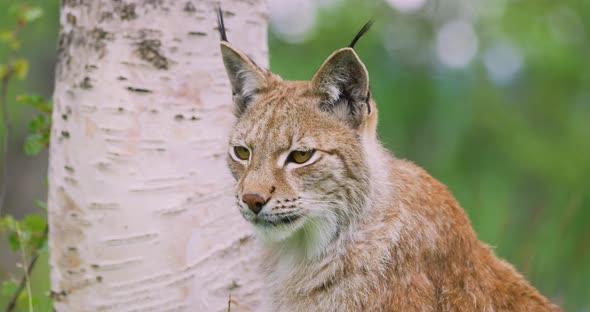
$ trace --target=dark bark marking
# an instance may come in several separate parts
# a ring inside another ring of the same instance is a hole
[[[207,36],[207,33],[204,32],[192,31],[188,33],[189,35],[194,36]]]
[[[71,61],[71,57],[69,52],[69,48],[71,44],[73,37],[73,31],[68,32],[64,32],[63,29],[60,32],[58,42],[58,49],[57,54],[58,56],[56,72],[58,77],[60,77],[62,72],[62,68],[69,67]]]
[[[230,291],[231,291],[236,289],[242,286],[235,280],[232,280],[231,284],[226,288]]]
[[[152,93],[152,91],[148,89],[142,88],[140,88],[128,86],[126,89],[132,92],[143,93]]]
[[[51,290],[49,295],[54,301],[59,302],[63,301],[65,298],[65,297],[70,293],[64,290],[58,292]]]
[[[100,13],[99,22],[102,22],[107,20],[111,20],[113,17],[113,13],[108,11],[105,11]]]
[[[144,6],[150,6],[154,9],[159,8],[165,11],[166,11],[170,10],[168,8],[163,6],[164,1],[162,0],[143,0]]]
[[[140,58],[150,63],[158,69],[168,69],[169,63],[167,58],[163,54],[160,49],[161,45],[160,40],[156,39],[143,39],[137,44],[139,48],[135,51],[139,54]]]
[[[116,8],[118,9],[121,20],[132,20],[138,17],[135,11],[136,7],[136,3],[131,3],[129,4],[123,4],[120,8]]]
[[[85,69],[87,72],[91,72],[97,69],[98,67],[95,65],[87,65],[86,64]]]
[[[76,16],[68,12],[66,16],[66,21],[70,24],[74,26],[76,26],[77,22]]]
[[[87,30],[82,28],[71,30],[69,32],[61,31],[59,36],[58,51],[58,67],[57,69],[58,77],[60,76],[64,67],[69,68],[71,61],[71,56],[70,49],[77,47],[88,48],[93,52],[95,52],[99,59],[105,55],[106,51],[106,47],[105,40],[113,40],[113,35],[110,33],[100,28],[96,27],[91,30]]]
[[[189,1],[184,5],[183,11],[190,13],[197,11],[193,3]]]
[[[85,89],[91,89],[93,87],[91,83],[91,79],[88,77],[84,77],[84,78],[80,84],[80,88]]]

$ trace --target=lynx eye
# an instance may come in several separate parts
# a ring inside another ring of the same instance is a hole
[[[234,146],[234,152],[235,156],[241,160],[248,160],[250,155],[250,151],[245,147],[241,146]]]
[[[306,151],[294,151],[290,153],[287,159],[288,162],[292,162],[298,164],[302,164],[306,162],[312,157],[315,152],[315,150],[310,150]]]

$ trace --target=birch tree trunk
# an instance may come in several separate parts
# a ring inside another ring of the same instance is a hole
[[[49,205],[51,282],[56,311],[226,311],[229,293],[236,302],[231,311],[256,311],[259,303],[261,281],[255,269],[257,265],[250,229],[238,213],[233,195],[233,181],[225,164],[227,136],[232,123],[230,85],[221,61],[215,11],[216,2],[200,0],[181,1],[169,0],[62,0],[61,16],[60,55],[56,76],[49,174]],[[230,40],[260,64],[268,65],[266,33],[268,15],[265,0],[229,0],[222,3]]]

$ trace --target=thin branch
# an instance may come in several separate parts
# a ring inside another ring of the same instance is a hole
[[[20,244],[20,249],[23,262],[24,277],[26,282],[25,281],[28,297],[29,311],[31,312],[33,311],[32,296],[31,298],[32,291],[31,293],[30,276],[28,266],[24,266],[24,264],[28,262],[26,255],[25,249],[22,243]],[[17,222],[16,227],[16,229],[18,237],[18,239],[22,242],[22,233],[18,224]]]
[[[38,250],[42,247],[44,243],[47,238],[48,232],[48,226],[46,226],[43,235],[40,240],[34,251],[34,255],[29,263],[25,272],[29,272],[22,277],[18,288],[11,299],[4,312],[12,312],[16,306],[17,299],[22,291],[27,285],[28,281],[28,276],[32,271],[39,257],[39,253]],[[29,290],[29,296],[31,296],[30,289]]]

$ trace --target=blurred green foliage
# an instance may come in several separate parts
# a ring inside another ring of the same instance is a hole
[[[379,133],[386,146],[398,157],[413,160],[447,185],[467,211],[480,238],[495,248],[497,254],[512,263],[540,290],[569,311],[590,311],[590,188],[590,0],[551,1],[547,0],[489,1],[427,0],[422,9],[403,14],[384,1],[322,0],[317,3],[332,3],[318,9],[315,24],[302,42],[290,43],[272,27],[269,37],[271,69],[287,79],[309,79],[331,52],[348,44],[360,27],[371,17],[377,17],[373,29],[357,44],[356,49],[369,70],[373,95],[379,107]],[[57,38],[59,4],[55,1],[30,1],[44,9],[45,16],[25,30],[22,51],[30,62],[28,79],[10,89],[12,94],[32,91],[50,95]],[[437,38],[444,23],[455,19],[469,19],[477,38],[477,52],[467,66],[455,69],[441,63],[436,53]],[[498,42],[508,42],[518,53],[521,67],[509,80],[499,81],[490,74],[489,55]],[[21,133],[26,133],[25,115],[33,113],[19,105],[14,97],[10,107]],[[48,286],[46,261],[43,257],[43,269],[35,273],[34,292],[45,293]],[[0,6],[19,0],[1,0]],[[0,29],[9,22],[0,20]],[[0,48],[0,61],[6,57]]]
[[[28,125],[30,134],[26,138],[24,142],[24,153],[28,155],[38,155],[43,149],[48,148],[50,139],[51,123],[52,103],[51,101],[47,101],[41,96],[24,94],[26,95],[20,95],[16,98],[17,102],[25,104],[37,110],[37,115],[29,121]]]
[[[23,2],[17,2],[7,6],[2,14],[2,24],[0,24],[0,51],[4,52],[0,61],[0,106],[2,110],[2,138],[4,142],[2,152],[2,174],[1,181],[2,185],[0,199],[0,239],[5,239],[11,251],[19,255],[19,261],[16,266],[21,269],[20,278],[12,277],[0,279],[0,307],[8,311],[25,310],[31,311],[35,308],[50,307],[50,301],[45,292],[47,288],[37,288],[33,291],[32,283],[47,284],[43,282],[36,282],[40,277],[43,281],[47,279],[47,270],[43,270],[43,275],[31,276],[38,258],[47,252],[47,226],[46,217],[33,213],[27,214],[20,220],[16,219],[9,213],[3,210],[5,203],[5,194],[11,179],[10,169],[13,167],[10,159],[13,135],[12,126],[13,122],[10,112],[13,108],[14,100],[28,105],[37,110],[38,115],[29,122],[29,130],[31,134],[27,136],[24,146],[25,154],[33,155],[48,147],[51,121],[51,103],[47,103],[41,96],[25,94],[16,97],[10,92],[14,83],[26,79],[29,69],[29,61],[21,55],[22,33],[28,24],[40,18],[43,14],[43,8]],[[36,199],[36,204],[46,212],[45,202]]]

